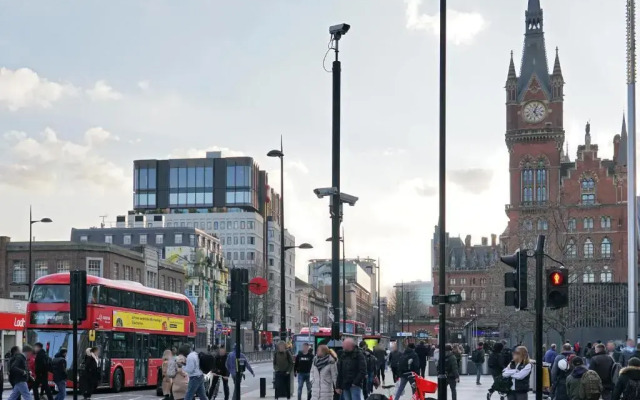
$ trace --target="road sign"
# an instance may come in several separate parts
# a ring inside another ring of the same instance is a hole
[[[253,294],[260,295],[264,295],[268,290],[268,281],[265,279],[261,277],[254,277],[249,283],[249,292],[250,290]]]
[[[413,336],[411,332],[399,332],[398,331],[397,336],[402,337],[409,337]]]
[[[222,330],[223,326],[224,325],[220,322],[217,322],[216,325],[216,329],[218,330]]]
[[[319,322],[319,317],[315,316],[311,316],[310,319],[311,323],[314,324],[318,324]]]

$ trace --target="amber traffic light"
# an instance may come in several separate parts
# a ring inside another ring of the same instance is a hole
[[[568,270],[564,268],[553,268],[548,270],[547,289],[547,307],[553,309],[563,308],[568,306],[568,299],[569,295],[568,290]]]

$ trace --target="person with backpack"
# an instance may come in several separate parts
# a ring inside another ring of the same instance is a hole
[[[447,383],[451,390],[452,396],[452,400],[457,400],[457,391],[456,387],[460,380],[458,362],[451,345],[445,345],[445,372]]]
[[[48,400],[53,400],[53,395],[49,386],[48,375],[51,365],[51,360],[43,347],[42,343],[37,342],[34,346],[35,360],[35,382],[33,387],[34,399],[39,400],[40,396],[40,389],[43,389],[46,394]]]
[[[604,344],[597,344],[595,347],[595,353],[591,360],[589,368],[597,373],[601,380],[603,388],[602,395],[603,400],[610,400],[614,385],[613,381],[613,377],[617,372],[616,363],[612,357],[607,354]]]
[[[405,387],[414,373],[419,374],[420,372],[420,362],[419,357],[415,350],[415,344],[410,343],[404,353],[400,356],[398,364],[398,371],[400,375],[400,382],[397,388],[394,398],[395,400],[399,400],[404,391]]]
[[[611,400],[640,400],[640,359],[633,357],[628,360],[628,366],[620,370],[620,374],[612,394]]]
[[[483,343],[479,342],[476,349],[473,350],[471,357],[471,361],[475,364],[476,370],[476,385],[481,385],[480,379],[481,379],[483,365],[485,360],[485,353]]]
[[[200,366],[200,358],[199,353],[193,350],[189,344],[185,344],[181,346],[180,345],[179,354],[186,358],[186,363],[183,369],[184,372],[188,375],[189,379],[184,399],[187,400],[193,400],[197,394],[199,400],[208,400],[206,394],[204,383],[204,374]]]
[[[596,371],[588,370],[583,359],[581,357],[575,356],[571,362],[573,369],[566,382],[568,395],[571,400],[599,400],[602,392],[602,382]]]
[[[66,385],[68,377],[67,374],[67,363],[66,359],[67,355],[67,348],[61,348],[57,354],[56,354],[51,362],[51,370],[53,377],[53,381],[56,386],[58,392],[54,400],[64,400],[66,396]]]
[[[527,400],[530,387],[530,380],[532,369],[532,365],[530,361],[527,348],[523,346],[518,346],[513,352],[513,359],[502,372],[503,378],[510,378],[512,381],[512,385],[507,395],[507,400]]]

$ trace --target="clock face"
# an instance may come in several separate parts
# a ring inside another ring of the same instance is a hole
[[[531,123],[536,123],[541,122],[545,118],[547,110],[544,104],[540,102],[536,101],[528,102],[524,107],[523,112],[523,116],[525,121]]]

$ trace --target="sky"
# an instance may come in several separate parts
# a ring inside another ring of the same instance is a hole
[[[297,252],[296,274],[306,280],[307,259],[329,257],[330,223],[327,200],[317,200],[312,189],[331,185],[331,75],[322,68],[331,25],[347,22],[352,28],[340,43],[342,67],[342,191],[360,197],[356,207],[345,207],[344,223],[347,256],[380,258],[383,288],[403,280],[431,280],[430,242],[438,217],[438,1],[429,0],[222,1],[116,0],[100,3],[79,1],[0,1],[0,233],[15,240],[28,240],[28,206],[32,203],[35,218],[50,217],[55,223],[34,225],[35,240],[68,240],[71,228],[98,226],[104,214],[108,223],[132,208],[132,160],[205,155],[206,150],[222,150],[224,155],[248,154],[270,173],[270,185],[279,189],[279,163],[265,154],[284,140],[286,224],[299,243],[310,242],[315,249]],[[472,235],[474,243],[506,228],[504,206],[508,201],[508,153],[504,141],[505,125],[504,90],[511,49],[519,70],[523,41],[526,0],[495,0],[488,2],[461,0],[450,3],[448,33],[447,230],[454,236]],[[626,103],[625,48],[625,1],[575,0],[541,0],[550,68],[558,46],[565,80],[565,128],[572,158],[584,138],[584,124],[590,119],[593,139],[603,157],[612,157],[612,137],[619,132]],[[332,54],[323,65],[331,68]]]

